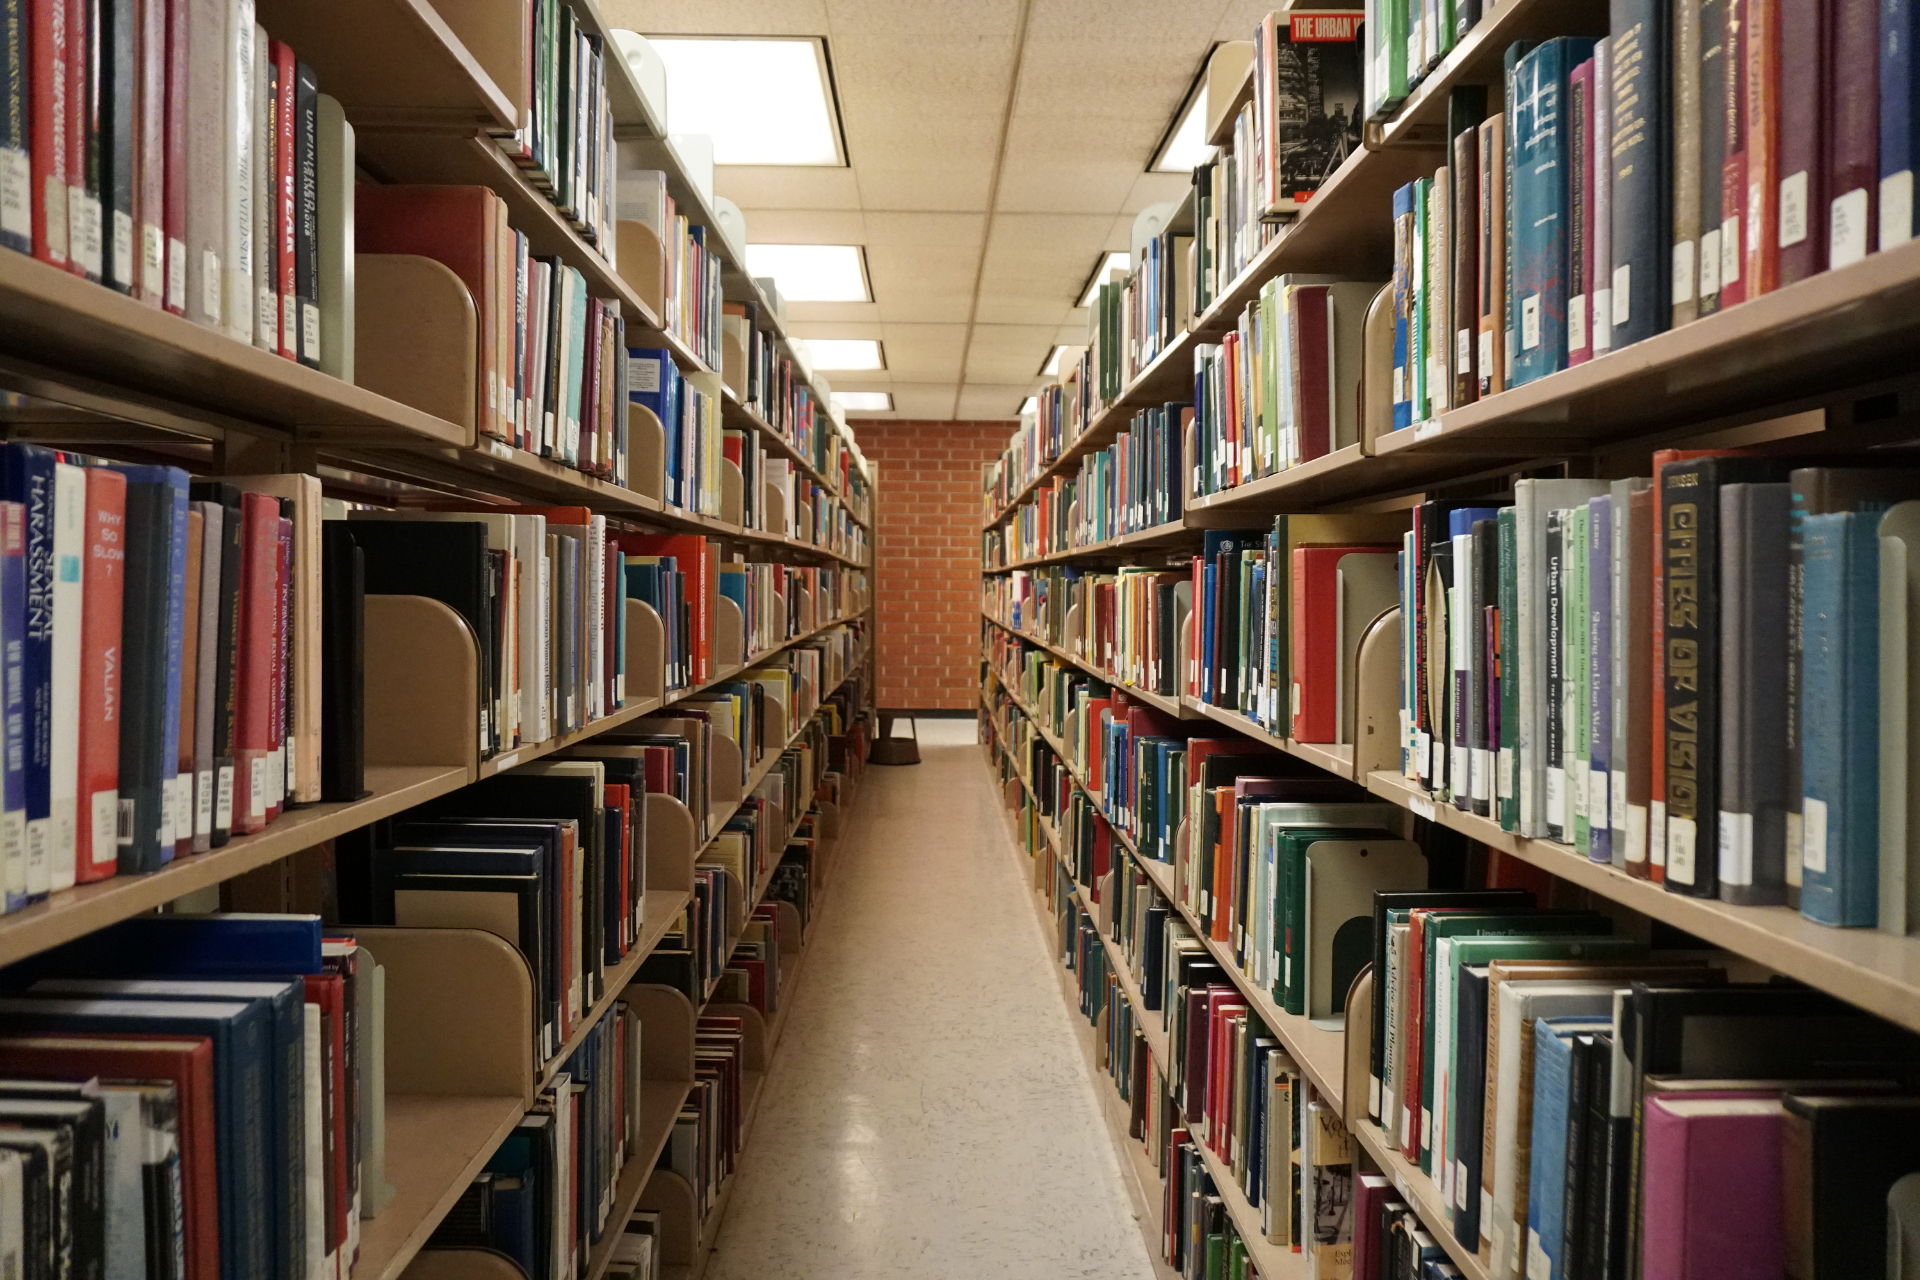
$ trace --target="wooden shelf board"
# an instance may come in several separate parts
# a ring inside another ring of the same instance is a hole
[[[1803,280],[1592,360],[1441,415],[1432,422],[1383,435],[1377,444],[1382,458],[1404,451],[1433,455],[1456,451],[1531,457],[1549,443],[1569,452],[1708,421],[1776,413],[1782,405],[1883,380],[1908,362],[1920,338],[1920,241]]]
[[[1178,719],[1196,719],[1200,716],[1177,697],[1150,692],[1125,682],[1066,650],[1011,626],[983,611],[982,617],[996,627],[1010,635],[1038,647],[1116,688],[1144,704]]]
[[[1297,1277],[1304,1280],[1310,1275],[1305,1253],[1294,1253],[1289,1246],[1268,1241],[1262,1221],[1261,1210],[1250,1203],[1227,1165],[1196,1135],[1189,1135],[1215,1185],[1229,1216],[1246,1245],[1249,1255],[1263,1280],[1280,1280],[1285,1277]]]
[[[119,876],[53,893],[45,900],[0,918],[0,965],[9,964],[228,879],[452,791],[467,783],[466,768],[439,766],[375,766],[367,769],[368,796],[358,801],[315,805],[290,810],[260,833],[237,837],[225,847],[174,861],[152,874]]]
[[[309,442],[371,437],[440,446],[465,444],[468,430],[139,301],[20,253],[0,252],[0,310],[9,320],[6,360],[0,366],[0,384],[59,408],[12,408],[5,417],[24,423],[79,415],[84,421],[141,423],[200,439],[220,439],[228,426]]]
[[[652,890],[645,893],[642,932],[635,945],[616,967],[605,972],[605,992],[583,1015],[571,1035],[546,1062],[539,1075],[536,1089],[550,1085],[592,1030],[622,997],[625,989],[666,932],[668,923],[682,910],[692,895],[685,891]]]
[[[1201,530],[1187,525],[1183,520],[1174,520],[1093,543],[1038,555],[986,568],[985,572],[996,573],[1085,558],[1105,556],[1125,551],[1176,546],[1186,543],[1197,543],[1201,536]]]
[[[1454,1238],[1438,1189],[1429,1178],[1389,1145],[1379,1127],[1364,1119],[1349,1121],[1351,1132],[1362,1150],[1392,1182],[1404,1201],[1418,1213],[1428,1230],[1467,1280],[1488,1280],[1488,1272],[1476,1253],[1467,1249]]]
[[[1920,937],[1900,937],[1875,929],[1844,929],[1823,926],[1784,906],[1739,906],[1667,892],[1663,886],[1589,860],[1570,847],[1505,833],[1495,822],[1437,803],[1400,774],[1378,771],[1364,779],[1371,791],[1414,812],[1642,913],[1838,997],[1911,1030],[1920,1031]]]
[[[386,1174],[396,1193],[392,1201],[363,1227],[359,1260],[353,1269],[353,1280],[396,1280],[525,1112],[523,1097],[480,1097],[389,1095],[386,1101]]]
[[[590,1247],[581,1280],[597,1280],[605,1273],[625,1224],[637,1206],[644,1189],[671,1134],[672,1127],[690,1089],[687,1082],[642,1079],[638,1131],[631,1155],[623,1166],[613,1193],[613,1203],[602,1237]]]

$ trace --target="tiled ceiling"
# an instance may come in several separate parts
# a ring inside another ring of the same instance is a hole
[[[874,298],[871,303],[789,303],[788,320],[801,337],[875,337],[885,344],[887,371],[826,374],[836,390],[890,390],[896,409],[877,418],[1010,419],[1044,379],[1037,373],[1055,344],[1084,342],[1088,312],[1074,306],[1099,253],[1126,249],[1137,212],[1184,193],[1185,176],[1145,172],[1155,148],[1215,41],[1248,39],[1272,0],[627,0],[602,0],[612,24],[651,34],[770,34],[826,37],[849,159],[848,168],[724,167],[716,171],[716,190],[742,208],[751,243],[856,243],[865,247]]]

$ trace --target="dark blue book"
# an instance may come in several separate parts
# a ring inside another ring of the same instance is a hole
[[[269,1012],[268,1086],[263,1111],[271,1154],[268,1163],[270,1204],[280,1206],[271,1212],[274,1268],[271,1274],[283,1280],[301,1280],[305,1272],[306,1215],[305,1136],[305,982],[297,978],[249,981],[172,978],[49,978],[35,984],[29,995],[110,1000],[173,1002],[203,1000],[260,1002]]]
[[[12,911],[26,904],[30,892],[26,834],[27,812],[25,772],[26,738],[26,709],[24,667],[26,604],[24,507],[8,502],[0,507],[0,689],[0,705],[4,705],[4,758],[0,762],[0,863],[4,864],[6,909]]]
[[[315,975],[325,972],[321,951],[322,923],[318,915],[227,913],[206,916],[186,915],[143,916],[121,921],[8,967],[0,977],[0,987],[20,991],[43,977],[169,976],[207,978],[245,978],[263,975]]]
[[[185,535],[188,477],[181,469],[155,466],[120,466],[127,479],[122,656],[118,831],[119,869],[122,874],[152,872],[172,859],[174,846],[168,780],[176,775],[180,654],[184,641]]]
[[[1920,227],[1915,216],[1914,191],[1915,147],[1920,136],[1920,65],[1913,58],[1912,42],[1920,36],[1920,13],[1913,0],[1881,0],[1879,66],[1879,248],[1883,251],[1912,239]]]
[[[1536,1019],[1531,1153],[1527,1197],[1527,1254],[1531,1259],[1537,1249],[1549,1264],[1543,1275],[1565,1274],[1564,1236],[1569,1106],[1572,1097],[1573,1037],[1583,1034],[1605,1034],[1611,1027],[1610,1020],[1568,1016]]]
[[[1671,4],[1666,0],[1610,0],[1611,81],[1608,98],[1613,124],[1611,215],[1612,306],[1611,325],[1613,351],[1668,329],[1672,310],[1670,282],[1672,254],[1672,131]]]
[[[215,1097],[215,1158],[219,1203],[221,1280],[254,1280],[275,1275],[271,1162],[278,1158],[269,1146],[273,1027],[268,1001],[226,1001],[105,1000],[20,996],[0,998],[0,1029],[10,1034],[42,1031],[205,1036],[212,1042]]]
[[[0,465],[0,498],[22,505],[24,521],[24,612],[22,666],[24,705],[24,775],[28,901],[38,900],[49,893],[53,827],[51,806],[53,711],[52,667],[54,567],[54,452],[38,446],[10,442]]]
[[[1513,203],[1510,218],[1513,252],[1517,341],[1513,369],[1513,385],[1520,385],[1567,367],[1567,304],[1572,288],[1568,249],[1571,239],[1570,177],[1576,160],[1568,112],[1568,79],[1574,68],[1592,54],[1593,39],[1561,37],[1546,41],[1522,57],[1515,69],[1513,116],[1509,138],[1514,157]]]
[[[1801,719],[1803,854],[1801,909],[1808,918],[1830,925],[1872,927],[1878,922],[1879,696],[1878,511],[1808,515],[1803,522],[1803,566]]]
[[[1456,1083],[1453,1142],[1455,1155],[1454,1184],[1457,1190],[1451,1227],[1456,1240],[1472,1251],[1479,1248],[1481,1202],[1479,1193],[1483,1164],[1488,972],[1485,965],[1467,965],[1460,968],[1457,985],[1456,1060],[1453,1076]]]

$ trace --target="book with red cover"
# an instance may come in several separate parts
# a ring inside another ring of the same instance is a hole
[[[65,126],[68,248],[66,266],[73,273],[95,281],[100,280],[99,167],[99,98],[97,34],[89,20],[94,8],[90,0],[66,0],[66,32],[67,36]]]
[[[618,550],[630,556],[671,556],[676,558],[680,572],[686,576],[688,604],[692,617],[691,634],[688,638],[694,685],[703,684],[712,677],[712,635],[717,589],[717,563],[706,540],[699,535],[657,535],[610,531],[607,539],[609,548]],[[546,514],[551,511],[585,511],[585,508],[528,508],[516,510],[532,514]]]
[[[1645,1102],[1641,1203],[1644,1209],[1644,1280],[1720,1280],[1724,1277],[1774,1276],[1786,1269],[1782,1167],[1786,1112],[1776,1099],[1659,1097]]]
[[[46,0],[30,5],[30,86],[29,119],[33,255],[42,261],[65,267],[68,256],[67,161],[67,66],[68,60],[67,5],[59,0]]]
[[[243,536],[238,659],[234,794],[232,831],[237,835],[260,831],[267,824],[267,767],[272,745],[273,684],[278,610],[278,501],[266,494],[248,493],[242,495]]]
[[[495,193],[481,186],[387,185],[361,182],[355,186],[355,226],[357,254],[413,254],[435,259],[453,271],[466,286],[475,305],[478,336],[475,424],[484,436],[505,437],[504,422],[498,398],[499,371],[496,367],[498,298]]]
[[[1876,249],[1878,224],[1879,142],[1878,66],[1881,4],[1876,0],[1829,0],[1830,15],[1826,122],[1827,128],[1828,268],[1836,268],[1862,260]]]
[[[118,802],[120,680],[125,546],[126,476],[109,468],[95,467],[87,471],[86,555],[83,572],[79,715],[79,793],[84,812],[76,826],[76,880],[83,883],[112,877],[117,871],[116,827]]]
[[[281,513],[276,522],[275,569],[275,611],[270,725],[271,747],[268,769],[268,822],[275,820],[283,810],[290,790],[287,785],[286,756],[289,749],[288,720],[291,703],[288,682],[291,669],[291,650],[293,623],[293,526],[291,518]],[[291,505],[284,499],[277,499],[276,508],[283,512]]]
[[[155,1034],[45,1033],[0,1037],[0,1076],[37,1078],[163,1081],[175,1084],[181,1187],[185,1210],[182,1228],[187,1280],[218,1280],[221,1276],[214,1129],[215,1104],[212,1041],[206,1038]]]
[[[163,234],[165,243],[166,310],[175,314],[186,314],[187,248],[187,216],[190,59],[190,0],[164,0],[166,15],[166,62],[165,153]],[[160,5],[163,0],[148,0],[149,5]]]
[[[1744,220],[1747,186],[1747,86],[1745,82],[1749,29],[1748,12],[1766,4],[1751,4],[1746,0],[1721,0],[1726,23],[1723,41],[1725,99],[1722,105],[1721,266],[1719,304],[1723,309],[1745,300],[1745,277],[1741,270],[1745,259]]]
[[[1325,455],[1331,449],[1331,428],[1335,415],[1330,400],[1332,393],[1331,370],[1333,290],[1327,285],[1299,285],[1288,292],[1295,313],[1289,331],[1292,351],[1286,355],[1292,362],[1293,418],[1298,427],[1297,450],[1300,463]]]
[[[278,336],[278,353],[288,359],[298,361],[300,331],[298,274],[298,203],[296,189],[296,56],[289,46],[277,40],[268,44],[273,80],[273,129],[277,140],[274,149],[275,172],[272,178],[274,243],[262,259],[270,264],[281,309]]]
[[[347,1104],[346,979],[339,971],[316,975],[303,975],[306,1004],[319,1006],[323,1017],[322,1064],[327,1086],[323,1111],[325,1200],[325,1251],[331,1257],[348,1237],[348,1214],[351,1204],[348,1125],[358,1120]]]
[[[1307,545],[1294,548],[1292,570],[1292,671],[1294,711],[1291,737],[1308,742],[1332,742],[1337,739],[1338,673],[1338,564],[1348,554],[1396,554],[1397,549],[1381,544],[1348,545]]]
[[[1779,0],[1774,12],[1778,18],[1777,142],[1778,284],[1789,284],[1826,270],[1828,249],[1827,142],[1828,79],[1831,75],[1829,5],[1819,0]]]

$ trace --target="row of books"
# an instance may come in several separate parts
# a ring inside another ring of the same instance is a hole
[[[0,154],[6,158],[0,243],[290,359],[350,377],[352,294],[354,142],[338,103],[321,93],[310,69],[256,23],[252,0],[227,0],[170,16],[167,5],[125,2],[96,6],[28,5],[16,16],[7,111],[0,113]]]
[[[618,49],[609,52],[602,37],[585,32],[572,8],[560,0],[531,0],[522,84],[527,113],[520,127],[497,138],[502,151],[520,167],[531,185],[543,192],[585,241],[595,246],[611,267],[618,264],[614,222],[619,209],[615,187],[618,161],[607,83],[606,58],[620,56]]]
[[[1584,361],[1913,238],[1908,120],[1915,107],[1900,19],[1867,12],[1863,21],[1761,0],[1711,0],[1671,7],[1624,0],[1612,8],[1612,35],[1598,40],[1570,37],[1507,46],[1504,102],[1490,102],[1480,86],[1454,89],[1448,101],[1446,166],[1395,194],[1396,351],[1404,347],[1405,395],[1396,394],[1396,425],[1405,425]],[[1840,72],[1820,71],[1792,52],[1817,44]]]
[[[722,273],[723,259],[709,244],[717,238],[715,231],[677,211],[665,172],[635,166],[624,168],[619,177],[619,218],[646,225],[661,242],[664,253],[664,311],[659,320],[666,330],[679,338],[710,371],[724,369]]]
[[[1903,630],[1909,590],[1903,565],[1917,477],[1903,470],[1796,467],[1793,459],[1666,450],[1655,455],[1656,476],[1615,482],[1520,480],[1512,495],[1418,507],[1401,547],[1399,596],[1408,663],[1406,770],[1447,801],[1681,892],[1739,903],[1795,903],[1812,920],[1908,933],[1915,927],[1914,854],[1905,836],[1911,654]],[[1425,654],[1445,665],[1450,683],[1415,669]]]
[[[606,1017],[590,1030],[550,1082],[539,1090],[531,1110],[502,1142],[429,1237],[427,1248],[492,1249],[512,1259],[528,1277],[559,1280],[575,1276],[590,1247],[606,1231],[614,1190],[631,1145],[639,1140],[643,1028],[639,1014],[624,1001],[616,1001]]]
[[[1109,447],[1088,455],[1077,476],[1057,477],[1016,510],[1004,526],[991,524],[984,532],[983,559],[989,569],[1032,558],[1053,555],[1179,520],[1182,512],[1181,495],[1185,487],[1180,476],[1183,435],[1191,430],[1191,407],[1171,404],[1141,411]]]
[[[829,473],[839,470],[817,454],[827,441],[815,439],[820,433],[833,434],[832,420],[817,409],[803,371],[797,371],[793,361],[781,353],[771,333],[762,326],[758,303],[743,301],[724,301],[721,319],[725,352],[720,368],[726,382],[746,407],[799,451]]]
[[[1480,1254],[1492,1278],[1515,1280],[1545,1261],[1553,1274],[1619,1274],[1628,1266],[1655,1277],[1706,1274],[1879,1275],[1885,1263],[1891,1192],[1897,1180],[1919,1170],[1920,1096],[1911,1092],[1920,1045],[1913,1035],[1788,981],[1740,982],[1724,957],[1617,936],[1603,914],[1537,909],[1528,893],[1504,890],[1381,894],[1375,896],[1373,1060],[1378,1091],[1370,1096],[1385,1139],[1433,1178],[1455,1240]],[[1369,1198],[1394,1197],[1378,1185],[1360,1190],[1362,1233],[1371,1235]]]
[[[360,1221],[376,1215],[393,1193],[384,1180],[384,972],[350,936],[323,933],[318,916],[152,916],[125,922],[9,969],[0,1010],[0,1115],[0,1258],[21,1277],[135,1274],[209,1280],[240,1275],[347,1278],[359,1248]]]

